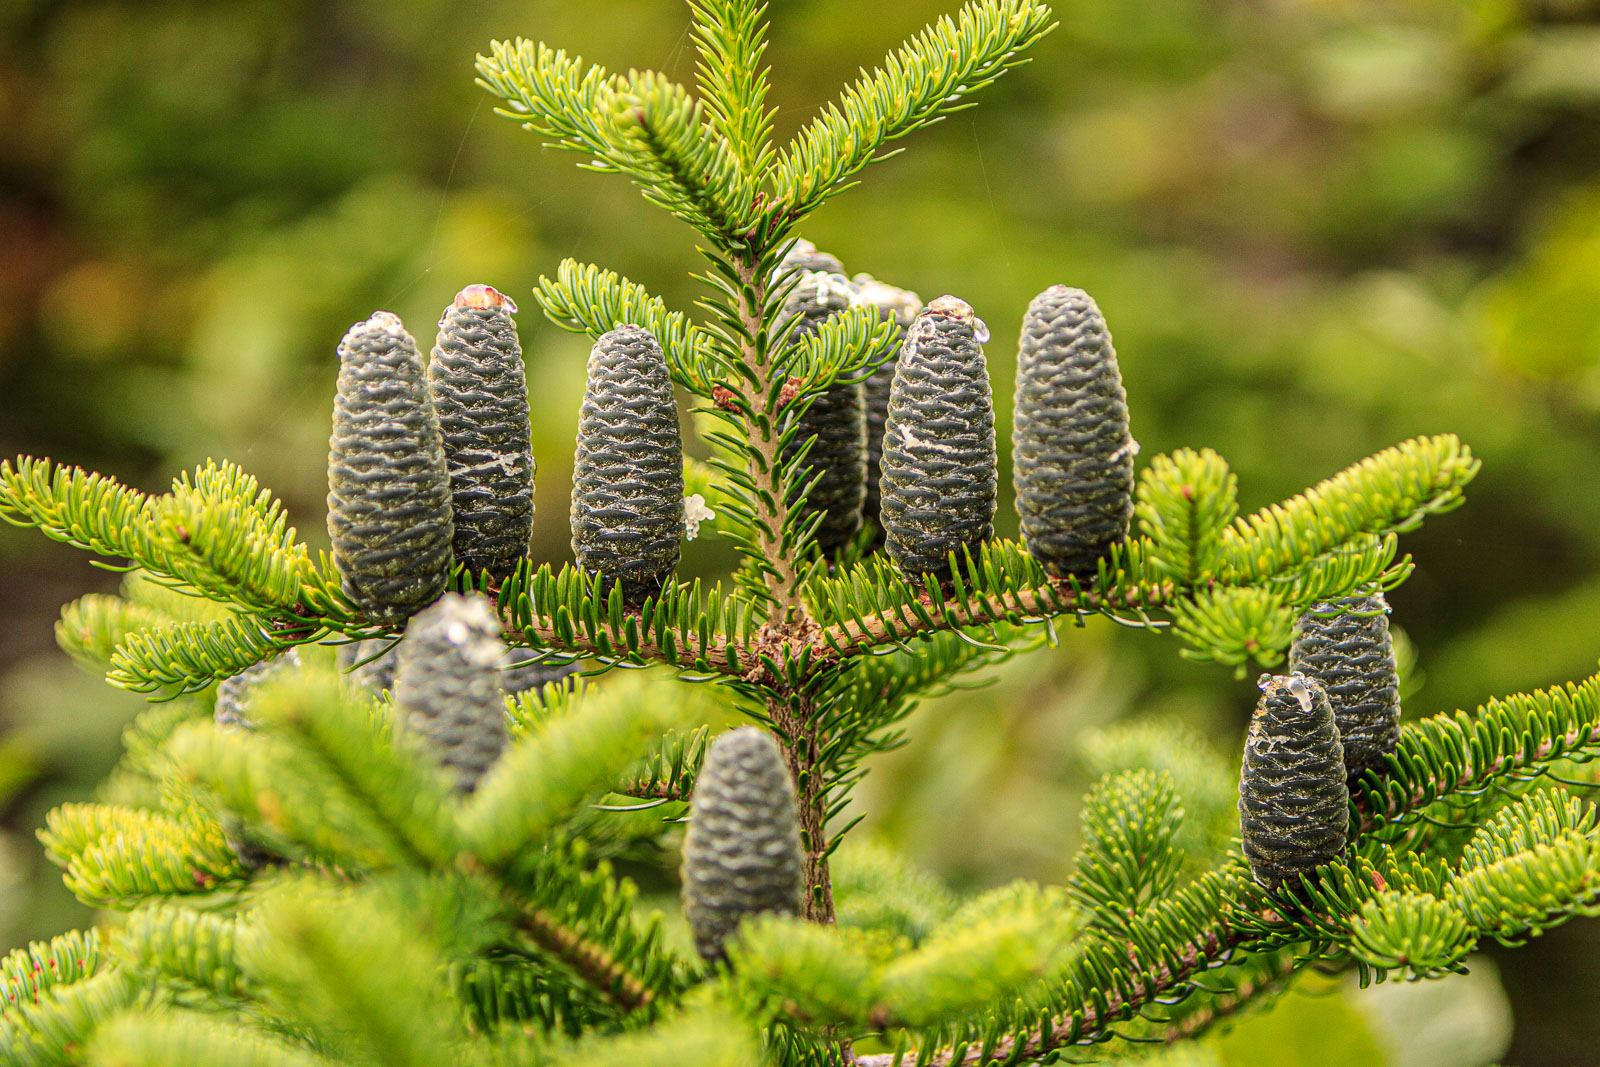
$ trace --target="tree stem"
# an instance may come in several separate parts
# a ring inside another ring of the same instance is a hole
[[[765,579],[775,609],[758,638],[758,646],[770,647],[775,662],[786,663],[789,655],[815,640],[819,629],[809,617],[798,591],[799,582],[791,545],[786,548],[781,535],[789,519],[789,508],[778,472],[780,461],[780,418],[785,399],[773,388],[774,362],[765,345],[758,342],[767,330],[762,315],[768,280],[757,272],[757,256],[737,260],[743,295],[740,304],[741,324],[747,337],[742,349],[743,360],[755,373],[756,398],[763,418],[750,420],[747,430],[755,456],[747,468],[757,491],[757,544],[771,569]],[[806,888],[803,906],[807,920],[832,924],[835,914],[827,856],[825,787],[819,766],[814,699],[795,694],[784,679],[773,679],[780,690],[768,698],[768,713],[778,732],[797,799],[802,839],[806,853]]]
[[[767,279],[758,275],[756,256],[736,260],[743,293],[740,305],[741,324],[747,337],[742,346],[743,361],[756,373],[756,399],[762,418],[752,419],[747,427],[750,445],[760,459],[749,464],[748,471],[757,490],[755,500],[758,509],[755,535],[764,559],[774,570],[767,575],[767,589],[775,603],[774,622],[788,626],[800,622],[806,614],[798,593],[798,573],[782,542],[782,532],[789,519],[789,508],[777,473],[780,461],[779,428],[781,398],[768,407],[774,369],[771,354],[756,340],[766,335],[762,314],[767,292]]]

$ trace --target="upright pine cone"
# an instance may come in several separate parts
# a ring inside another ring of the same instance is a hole
[[[816,438],[804,460],[805,480],[816,479],[804,504],[807,514],[821,513],[822,518],[814,536],[821,553],[830,556],[852,543],[860,531],[866,488],[866,434],[862,383],[837,384],[816,396],[798,417],[793,442],[780,454],[785,461],[792,459],[812,436]],[[816,334],[824,322],[850,307],[854,293],[850,282],[841,274],[819,270],[808,273],[786,297],[778,328],[781,333],[791,321],[795,324],[788,343],[797,344]]]
[[[647,330],[628,324],[603,335],[593,346],[588,363],[588,380],[578,428],[571,513],[573,550],[580,568],[620,583],[626,600],[634,605],[659,592],[678,564],[684,528],[683,456],[678,416],[665,358],[658,342]]]
[[[260,684],[287,670],[295,670],[302,666],[297,648],[290,648],[284,652],[265,660],[221,681],[217,688],[214,709],[214,721],[218,726],[252,728],[255,724],[248,715],[254,689]]]
[[[882,518],[888,553],[901,570],[915,580],[928,573],[945,579],[950,573],[947,555],[966,546],[975,551],[992,536],[997,494],[996,451],[992,396],[981,340],[987,333],[967,303],[950,295],[933,300],[910,328],[898,360],[891,390],[882,454]]]
[[[485,570],[497,578],[507,577],[527,552],[533,523],[536,462],[531,449],[531,423],[524,365],[514,322],[515,303],[487,285],[471,285],[461,291],[443,316],[428,370],[429,384],[441,430],[453,497],[455,559],[476,576]]]
[[[1273,888],[1333,859],[1343,851],[1347,838],[1349,797],[1342,748],[1328,696],[1316,682],[1298,674],[1287,676],[1263,675],[1259,683],[1263,693],[1249,727],[1244,751],[1239,804],[1243,850],[1256,880]]]
[[[261,684],[290,671],[297,670],[303,665],[297,648],[291,648],[221,681],[217,688],[214,709],[214,722],[218,727],[226,729],[254,729],[256,724],[248,715],[255,691]],[[221,816],[225,841],[245,868],[254,871],[282,861],[282,857],[259,840],[238,817],[224,812]]]
[[[1389,608],[1382,592],[1364,597],[1353,597],[1317,604],[1299,618],[1289,657],[1289,667],[1320,683],[1328,696],[1343,745],[1346,768],[1352,779],[1369,768],[1382,769],[1385,755],[1395,749],[1399,735],[1400,710],[1397,669],[1387,620]]]
[[[452,563],[453,526],[449,477],[438,423],[427,388],[422,360],[414,341],[394,314],[381,311],[351,328],[339,345],[340,364],[329,459],[328,527],[345,593],[370,620],[397,625],[437,598],[444,589]]]
[[[843,263],[836,257],[817,248],[813,243],[802,238],[797,238],[791,243],[773,273],[774,281],[780,281],[794,272],[823,272],[844,275]]]
[[[895,357],[887,360],[863,383],[867,441],[867,489],[863,510],[864,520],[880,526],[878,540],[882,540],[880,515],[881,505],[881,456],[891,388],[899,353],[898,348]],[[894,321],[902,332],[902,341],[923,306],[920,297],[915,293],[883,283],[864,273],[852,278],[861,300],[876,307],[884,321]]]
[[[723,958],[724,944],[745,917],[762,912],[796,913],[802,901],[804,870],[795,796],[779,746],[772,736],[755,727],[742,727],[721,735],[709,747],[692,796],[689,827],[684,841],[681,874],[684,909],[700,955],[709,962]]]
[[[1016,384],[1013,438],[1014,482],[1022,535],[1030,552],[1050,574],[1060,577],[1095,575],[1099,561],[1111,548],[1125,540],[1133,510],[1133,459],[1138,447],[1130,435],[1126,398],[1110,335],[1096,303],[1082,290],[1056,285],[1039,294],[1029,306],[1022,326]]]
[[[479,594],[464,596],[448,592],[430,607],[413,618],[399,644],[393,693],[397,728],[419,735],[440,763],[455,774],[457,791],[469,793],[499,756],[508,741],[500,667],[505,648],[499,637],[500,627],[489,599]]]

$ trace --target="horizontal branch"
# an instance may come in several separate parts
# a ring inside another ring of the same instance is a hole
[[[1015,1035],[1004,1037],[989,1047],[965,1044],[958,1058],[955,1049],[946,1049],[914,1062],[932,1067],[962,1067],[988,1062],[1022,1062],[1068,1046],[1096,1043],[1107,1035],[1111,1026],[1127,1020],[1148,1005],[1186,986],[1193,977],[1224,963],[1248,935],[1231,927],[1220,912],[1217,917],[1168,955],[1167,960],[1145,961],[1137,949],[1130,946],[1126,958],[1128,988],[1108,990],[1100,1001],[1054,1019],[1049,1029],[1031,1028],[1020,1042]],[[857,1067],[899,1067],[914,1060],[910,1053],[886,1053],[853,1057],[848,1061]]]
[[[992,624],[1037,622],[1060,615],[1096,613],[1117,610],[1135,611],[1164,605],[1173,595],[1172,583],[1158,583],[1102,593],[1078,588],[1065,581],[1053,581],[1035,588],[991,593],[974,592],[959,603],[925,594],[895,609],[843,620],[822,629],[816,640],[818,652],[824,648],[840,655],[858,654],[884,645],[901,643],[904,637]]]
[[[742,676],[745,671],[737,648],[724,637],[714,636],[704,644],[666,645],[641,637],[632,649],[613,635],[601,636],[569,631],[551,622],[504,630],[504,637],[513,644],[520,643],[534,648],[545,647],[599,659],[604,662],[661,663],[687,670],[707,670],[734,677]],[[640,616],[635,613],[625,617],[638,627]]]
[[[519,917],[518,927],[545,951],[565,963],[625,1012],[629,1013],[653,1003],[654,993],[612,958],[604,947],[583,937],[565,926],[541,909],[531,907],[524,910]]]

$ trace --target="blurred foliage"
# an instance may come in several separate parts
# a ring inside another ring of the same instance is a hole
[[[1144,453],[1211,445],[1230,460],[1251,509],[1408,435],[1456,431],[1485,461],[1466,508],[1407,541],[1419,570],[1391,599],[1419,657],[1408,714],[1426,714],[1593,670],[1600,607],[1600,3],[1576,0],[1068,0],[1037,60],[818,214],[809,236],[848,264],[931,297],[949,291],[968,299],[992,326],[991,373],[1002,384],[1013,374],[1013,337],[1029,296],[1056,281],[1091,290],[1112,323]],[[302,529],[321,538],[325,441],[338,335],[377,306],[398,312],[421,338],[460,286],[483,280],[520,299],[565,255],[608,265],[686,307],[696,259],[685,229],[644,205],[624,182],[584,176],[491,112],[471,77],[472,56],[495,37],[544,37],[620,70],[632,65],[692,76],[686,9],[674,0],[543,1],[11,0],[0,9],[0,454],[45,453],[153,487],[209,456],[234,458],[284,496]],[[1064,633],[1062,651],[1004,667],[992,689],[937,702],[911,724],[912,745],[881,766],[862,799],[877,829],[969,888],[1021,874],[1060,880],[1075,839],[1083,731],[1126,716],[1163,716],[1205,731],[1232,760],[1252,690],[1223,671],[1182,663],[1164,643],[1097,626]],[[55,607],[98,581],[44,541],[0,529],[1,792],[11,836],[0,840],[0,900],[37,862],[29,828],[50,802],[89,791],[134,703],[75,678],[47,642]],[[770,11],[780,137],[796,129],[839,83],[944,8],[927,0],[880,0],[867,18],[848,0],[775,0]],[[561,558],[583,344],[523,312],[540,471],[535,553]],[[1507,956],[1503,977],[1518,1014],[1515,1063],[1575,1063],[1600,1039],[1592,1015],[1543,1008],[1594,925],[1575,923],[1546,939],[1537,968]],[[0,947],[65,926],[58,895],[0,911]],[[709,574],[728,564],[727,547],[701,537],[685,566]]]

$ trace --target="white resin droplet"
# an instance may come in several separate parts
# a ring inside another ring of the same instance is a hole
[[[1296,698],[1304,712],[1309,713],[1313,710],[1313,698],[1303,674],[1297,672],[1289,677],[1287,687],[1290,693]]]
[[[715,512],[706,503],[702,495],[694,494],[685,498],[685,538],[692,541],[697,538],[701,523],[715,518]]]

